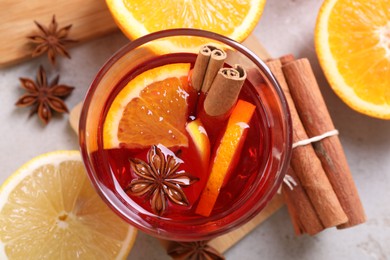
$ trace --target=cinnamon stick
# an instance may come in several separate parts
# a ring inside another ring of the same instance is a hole
[[[208,116],[220,116],[226,114],[233,107],[236,102],[241,89],[246,78],[246,73],[244,69],[240,65],[236,65],[232,68],[224,68],[219,70],[217,75],[214,80],[206,97],[204,101],[204,110]]]
[[[297,147],[293,150],[291,158],[291,165],[299,180],[307,194],[321,222],[325,228],[339,225],[348,221],[348,219],[342,208],[334,191],[327,177],[319,159],[311,145]],[[289,90],[281,68],[281,64],[279,60],[268,61],[267,64],[277,79],[285,95],[288,105],[289,105],[293,128],[293,143],[308,139],[306,132],[296,110],[294,103],[289,92]]]
[[[211,145],[213,145],[217,140],[222,129],[226,126],[227,120],[233,108],[236,103],[241,89],[246,77],[246,72],[241,66],[237,65],[233,68],[224,68],[220,69],[211,86],[203,102],[200,98],[197,105],[201,106],[198,114],[208,135]]]
[[[211,45],[203,45],[200,49],[196,60],[194,66],[191,79],[192,85],[198,92],[201,91],[207,93],[213,81],[219,70],[223,65],[226,58],[226,54],[223,50]]]
[[[282,66],[285,65],[290,62],[295,60],[295,58],[293,54],[288,54],[284,55],[280,57],[279,56],[280,63],[281,61]]]
[[[291,218],[294,229],[296,234],[299,235],[306,233],[310,235],[314,235],[318,233],[324,229],[324,228],[316,212],[298,178],[292,168],[290,167],[287,174],[292,177],[295,181],[295,185],[292,190],[286,185],[282,185],[282,193],[284,197],[287,208]]]
[[[311,137],[320,135],[335,129],[328,110],[322,96],[317,82],[309,62],[307,59],[300,59],[288,63],[283,66],[283,71],[286,77],[293,98],[301,119],[309,136]],[[349,168],[345,155],[338,136],[331,136],[313,144],[317,155],[321,162],[344,211],[348,217],[348,222],[338,225],[338,228],[345,228],[363,223],[366,219],[365,213]]]
[[[293,54],[286,54],[282,56],[281,56],[278,58],[270,58],[266,60],[266,63],[274,60],[279,60],[282,66],[294,60],[295,60],[295,58]]]

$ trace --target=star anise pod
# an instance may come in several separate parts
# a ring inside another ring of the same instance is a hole
[[[49,26],[47,27],[35,21],[34,22],[39,29],[39,33],[26,37],[34,43],[38,44],[37,45],[32,54],[33,57],[37,56],[47,51],[49,60],[53,66],[56,62],[56,55],[58,54],[66,57],[70,59],[70,55],[65,48],[65,45],[72,43],[77,41],[67,38],[69,32],[72,26],[72,24],[63,27],[58,30],[58,25],[56,21],[54,14],[52,20]]]
[[[175,260],[223,260],[226,258],[222,254],[208,244],[208,241],[183,242],[177,242],[171,241],[167,249],[167,253]]]
[[[21,85],[27,92],[17,101],[15,105],[21,107],[33,106],[30,116],[36,112],[43,123],[47,124],[50,120],[52,116],[52,110],[56,111],[60,113],[68,112],[67,106],[62,99],[70,95],[74,88],[70,86],[59,84],[59,76],[56,76],[52,82],[48,85],[46,73],[43,67],[41,65],[38,70],[36,82],[30,79],[26,78],[20,78]]]
[[[190,185],[197,181],[198,179],[183,171],[178,171],[181,162],[179,160],[174,154],[164,154],[162,149],[167,150],[169,149],[161,145],[153,145],[148,152],[147,157],[147,162],[134,158],[130,159],[131,169],[139,178],[132,180],[130,184],[126,187],[125,191],[134,196],[146,196],[150,201],[151,207],[154,213],[160,216],[164,213],[167,208],[168,200],[177,205],[188,206],[189,204],[188,200],[182,188]]]

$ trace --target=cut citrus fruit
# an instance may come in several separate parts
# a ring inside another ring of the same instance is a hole
[[[203,169],[207,169],[209,163],[210,155],[210,144],[208,136],[206,131],[199,118],[187,124],[186,129],[194,144],[197,151],[200,156],[203,168]]]
[[[207,183],[200,197],[198,205],[196,209],[196,213],[205,216],[209,216],[213,208],[219,194],[219,192],[226,178],[228,178],[237,161],[237,157],[240,153],[249,127],[249,123],[255,110],[255,106],[252,104],[242,100],[239,100],[233,110],[228,122],[226,129],[218,146],[215,151],[214,157],[212,161],[211,169]]]
[[[0,259],[74,259],[78,258],[87,259],[104,259],[125,258],[133,245],[136,235],[136,229],[127,224],[110,209],[101,199],[88,180],[79,151],[57,151],[38,156],[25,164],[10,177],[0,188]]]
[[[333,90],[345,103],[355,110],[370,116],[390,120],[390,2],[382,0],[326,0],[321,7],[316,24],[315,39],[316,51],[322,68]]]
[[[156,144],[161,144],[167,147],[182,146],[188,146],[188,141],[185,131],[185,126],[187,118],[188,74],[190,67],[190,63],[177,63],[160,66],[146,71],[140,74],[130,81],[119,93],[115,98],[108,111],[103,128],[103,135],[104,149],[121,147],[132,148],[142,148],[149,147]]]
[[[223,0],[205,1],[189,0],[185,1],[151,0],[147,1],[127,0],[105,0],[115,21],[124,34],[132,40],[150,33],[166,29],[179,28],[194,28],[207,30],[224,35],[237,41],[243,41],[253,30],[257,24],[261,16],[266,0]],[[187,46],[191,46],[195,44],[199,46],[199,42],[194,42],[193,37],[186,40],[182,40],[175,45]]]

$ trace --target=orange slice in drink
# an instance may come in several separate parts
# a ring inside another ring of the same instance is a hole
[[[161,144],[167,147],[184,146],[188,146],[188,139],[186,135],[185,125],[187,120],[187,113],[188,82],[187,78],[190,67],[190,63],[176,63],[161,66],[146,71],[140,74],[133,79],[120,91],[111,104],[106,117],[103,128],[103,141],[105,149],[121,147],[132,148],[145,148],[157,144]]]
[[[246,137],[246,134],[249,127],[249,123],[255,110],[255,106],[252,104],[242,100],[239,100],[233,110],[228,122],[226,130],[223,135],[219,145],[216,149],[212,162],[210,174],[206,186],[201,195],[196,211],[197,214],[205,216],[209,216],[213,209],[221,188],[226,180],[234,168]]]
[[[115,21],[124,34],[132,40],[150,33],[166,29],[179,28],[195,28],[207,30],[224,35],[237,41],[243,41],[253,30],[257,24],[261,16],[266,0],[220,0],[208,1],[188,0],[184,1],[152,0],[141,1],[135,0],[106,0],[107,5]],[[199,43],[192,38],[177,41],[175,47],[182,46],[198,46]]]
[[[390,1],[378,0],[326,0],[321,7],[316,24],[315,39],[316,51],[323,70],[332,88],[341,99],[354,110],[370,116],[382,119],[390,119]]]
[[[186,129],[195,146],[195,148],[200,157],[203,169],[207,169],[208,165],[209,165],[210,149],[210,142],[206,131],[200,119],[199,118],[193,121],[192,121],[187,124]]]

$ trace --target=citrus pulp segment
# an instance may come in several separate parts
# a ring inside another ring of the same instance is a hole
[[[105,0],[115,21],[124,34],[131,39],[135,39],[150,33],[166,29],[179,28],[194,28],[206,30],[221,34],[240,42],[244,40],[253,30],[257,24],[261,16],[266,0],[216,0],[212,1],[208,0],[190,0],[184,1],[176,0],[172,1],[164,0],[151,0],[147,1],[127,0]],[[176,47],[189,47],[194,45],[199,46],[199,42],[189,37],[188,40],[183,40],[175,42]]]
[[[0,188],[0,239],[1,243],[0,258],[19,259],[74,259],[78,258],[91,259],[122,259],[126,257],[131,248],[136,236],[136,229],[130,226],[117,216],[101,199],[88,180],[79,151],[58,151],[45,154],[37,157],[28,162],[13,174],[8,179]]]
[[[145,148],[160,143],[166,147],[181,146],[188,146],[188,139],[185,132],[185,126],[187,119],[188,75],[190,68],[190,63],[175,63],[154,68],[146,71],[140,74],[133,79],[120,91],[111,104],[105,119],[103,129],[103,141],[105,149],[122,147],[133,148]]]
[[[322,68],[333,90],[345,103],[355,110],[373,117],[385,119],[390,119],[390,2],[383,0],[326,0],[321,7],[316,24],[315,39],[316,51]]]

